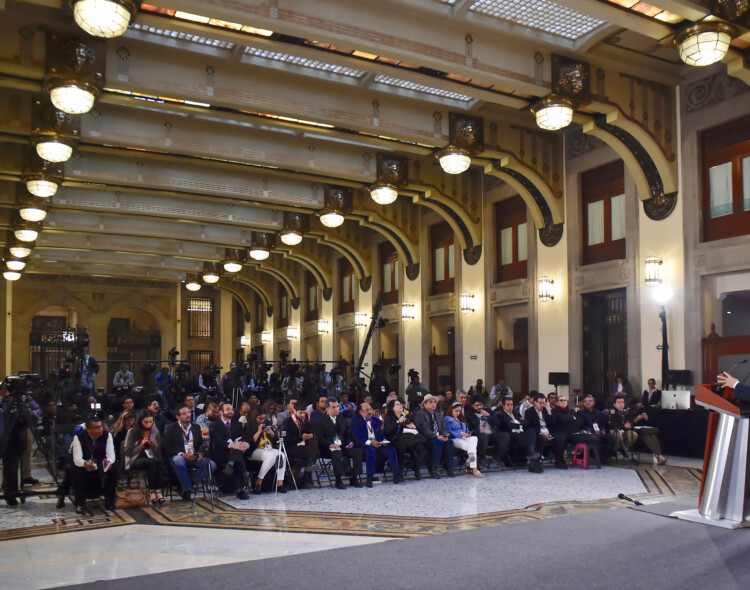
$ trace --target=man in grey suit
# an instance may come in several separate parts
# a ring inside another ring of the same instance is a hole
[[[454,446],[444,425],[444,415],[437,407],[437,397],[428,393],[424,398],[421,409],[417,411],[414,417],[414,423],[419,433],[423,435],[426,440],[425,445],[426,450],[432,453],[432,461],[428,469],[431,478],[439,479],[440,477],[437,471],[442,458],[446,465],[446,471],[450,477],[454,477],[453,462]]]

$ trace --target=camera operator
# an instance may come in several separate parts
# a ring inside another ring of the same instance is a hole
[[[419,373],[414,369],[410,369],[408,373],[410,380],[410,382],[405,391],[410,412],[414,412],[419,409],[424,397],[429,394],[429,390],[421,384]]]
[[[381,363],[376,363],[373,367],[372,376],[369,383],[368,390],[373,399],[378,406],[381,406],[386,403],[387,396],[390,389],[389,384],[383,376]]]
[[[95,396],[96,390],[95,381],[100,369],[99,365],[95,358],[89,354],[89,345],[76,343],[76,346],[81,346],[80,363],[79,373],[80,379],[80,387],[81,393],[85,396]],[[74,352],[77,350],[74,347]]]
[[[131,389],[135,386],[135,382],[133,374],[129,369],[128,363],[122,363],[119,370],[115,375],[113,381],[113,386],[114,392],[119,396],[132,394]]]
[[[223,375],[221,377],[218,384],[218,391],[226,398],[232,400],[233,394],[236,390],[243,392],[245,388],[245,378],[244,371],[239,367],[237,363],[233,361],[230,365],[230,370]]]
[[[7,380],[2,383],[0,414],[0,450],[4,450],[2,458],[3,468],[3,490],[6,502],[10,506],[18,505],[17,496],[19,492],[19,466],[22,456],[28,454],[28,461],[30,461],[31,446],[29,442],[30,432],[27,428],[36,426],[33,424],[28,424],[23,415],[19,415],[21,411],[19,404],[29,403],[35,416],[41,415],[41,410],[34,400],[23,395],[15,384],[8,384]],[[24,482],[29,479],[25,477]]]
[[[300,374],[300,365],[296,364],[290,364],[287,368],[288,373],[281,383],[281,388],[283,396],[286,398],[294,397],[300,400],[303,396],[303,388],[304,376]]]
[[[325,395],[328,397],[332,382],[331,373],[327,372],[325,363],[315,363],[313,366],[314,375],[313,375],[315,387],[315,396]]]
[[[201,396],[202,401],[206,400],[210,397],[214,396],[219,392],[217,378],[222,368],[221,366],[213,365],[205,365],[202,373],[198,377],[198,386]]]

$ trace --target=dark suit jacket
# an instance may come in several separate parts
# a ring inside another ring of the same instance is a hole
[[[538,435],[540,432],[541,424],[536,409],[532,407],[525,412],[525,418],[528,422],[529,429],[533,429]],[[554,432],[556,425],[555,418],[544,408],[542,412],[544,420],[550,433]]]
[[[581,423],[583,429],[586,430],[594,431],[594,424],[595,422],[601,431],[606,431],[608,428],[608,420],[601,411],[596,409],[592,412],[585,408],[583,408],[578,413]]]
[[[336,424],[334,425],[329,416],[325,414],[312,424],[312,428],[318,440],[318,443],[321,450],[329,450],[337,435],[341,441],[341,444],[344,448],[350,441],[351,437],[350,432],[345,419],[340,414],[336,416]]]
[[[481,420],[472,407],[468,406],[465,409],[465,417],[469,431],[472,435],[476,435],[480,434]],[[499,428],[499,421],[495,414],[488,412],[490,414],[487,418],[488,423],[492,427],[493,431],[497,431]]]
[[[229,461],[230,449],[228,448],[229,440],[236,441],[238,438],[247,442],[243,425],[235,419],[231,420],[229,432],[227,429],[223,420],[220,417],[209,425],[210,446],[211,450],[211,458],[218,464],[224,464]]]
[[[162,436],[162,445],[164,458],[167,460],[174,456],[184,452],[184,437],[179,423],[175,422],[167,425]],[[192,433],[194,449],[197,454],[203,443],[203,439],[200,427],[195,424],[191,423],[190,428]]]
[[[282,430],[286,431],[286,446],[294,446],[303,441],[302,438],[302,434],[314,433],[311,430],[310,423],[306,420],[302,426],[302,431],[301,433],[292,415],[284,420]]]
[[[421,409],[415,413],[413,421],[419,433],[429,439],[435,439],[436,436],[432,428],[432,423],[428,411]],[[448,436],[448,432],[444,423],[444,415],[439,409],[434,412],[438,424],[440,436]]]
[[[740,382],[735,386],[734,391],[734,397],[738,399],[746,400],[750,400],[750,386],[744,384]]]
[[[350,428],[354,444],[359,447],[365,446],[369,438],[367,425],[365,420],[358,412],[352,419]],[[381,441],[385,438],[380,419],[376,417],[372,417],[371,420],[376,441]]]
[[[514,430],[518,428],[518,424],[514,423],[511,417],[503,410],[499,410],[494,414],[498,424],[498,431],[510,433]],[[529,423],[525,418],[520,418],[514,414],[513,416],[520,424],[524,431],[528,429]]]
[[[642,400],[642,404],[644,408],[651,406],[660,406],[662,393],[661,390],[655,389],[653,394],[649,395],[649,390],[643,390]]]

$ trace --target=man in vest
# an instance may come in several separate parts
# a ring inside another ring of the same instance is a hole
[[[75,497],[76,514],[86,514],[86,501],[88,497],[96,497],[103,493],[105,498],[105,510],[115,510],[114,503],[118,472],[115,466],[115,456],[113,440],[111,433],[105,432],[102,420],[97,415],[86,418],[85,428],[74,437],[72,448],[73,459],[72,476],[72,481]]]

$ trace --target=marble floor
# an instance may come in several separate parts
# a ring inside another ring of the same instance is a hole
[[[671,459],[667,466],[621,464],[600,469],[546,469],[541,475],[522,470],[493,471],[481,480],[467,475],[419,482],[409,478],[405,484],[377,483],[374,488],[337,490],[326,486],[281,495],[263,494],[241,502],[232,495],[221,495],[216,506],[201,498],[193,505],[177,501],[158,506],[109,512],[95,504],[92,516],[78,517],[68,502],[63,510],[55,509],[54,485],[45,470],[35,469],[33,475],[42,481],[21,507],[0,506],[0,588],[22,589],[43,588],[207,565],[223,564],[426,535],[619,508],[630,504],[616,497],[621,493],[648,503],[695,497],[700,483],[700,461]]]

